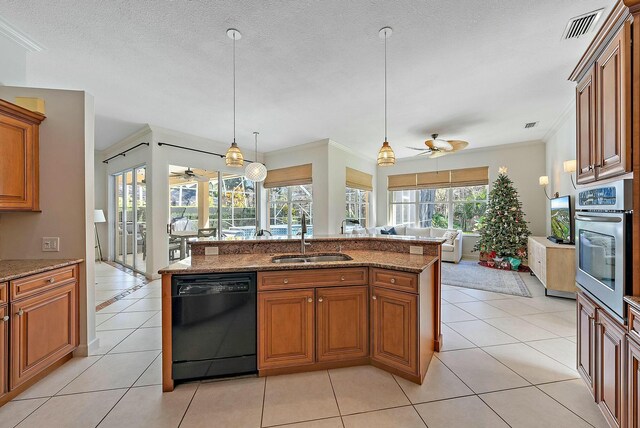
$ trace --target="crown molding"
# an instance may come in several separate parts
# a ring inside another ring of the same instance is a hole
[[[545,143],[557,132],[560,127],[564,122],[570,113],[572,113],[576,109],[575,102],[575,98],[572,99],[567,105],[551,127],[545,134],[542,139]]]
[[[10,23],[0,16],[0,33],[17,44],[24,48],[28,51],[33,52],[40,52],[46,49],[44,46],[33,39],[25,33],[10,24]]]
[[[104,149],[97,152],[101,158],[102,157],[107,158],[114,154],[127,148],[134,143],[137,143],[137,140],[149,135],[152,131],[151,127],[146,123],[142,128],[120,141]]]

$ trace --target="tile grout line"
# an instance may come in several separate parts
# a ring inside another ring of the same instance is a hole
[[[508,427],[512,427],[500,414],[483,399],[481,395],[477,394],[479,395],[476,395],[485,405],[504,422]]]
[[[327,373],[334,398],[338,411],[342,426],[345,428],[344,421],[342,417],[342,412],[340,408],[339,402],[338,402],[336,393],[334,388],[329,370],[326,370]]]
[[[586,423],[591,426],[593,427],[595,426],[585,419],[581,417],[581,415],[575,412],[559,401],[554,397],[547,393],[538,386],[540,385],[534,385],[538,390],[569,411],[578,417]],[[545,385],[547,384],[543,384],[541,385]]]
[[[395,375],[391,374],[392,377],[404,395],[407,399],[413,409],[418,415],[421,421],[422,421],[426,428],[428,428],[428,426],[426,422],[420,413],[416,408],[414,403],[413,402],[408,396],[398,381]],[[429,366],[432,363],[430,362]]]
[[[180,428],[193,401],[199,389],[202,384],[201,382],[197,382],[197,385],[191,398],[178,424],[177,428]],[[165,394],[164,390],[162,393]]]
[[[261,414],[260,427],[262,427],[263,426],[264,410],[266,398],[266,387],[268,376],[264,378],[263,394],[262,401]]]

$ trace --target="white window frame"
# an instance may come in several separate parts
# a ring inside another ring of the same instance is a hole
[[[459,186],[446,188],[447,200],[440,202],[428,202],[435,204],[442,204],[447,205],[448,229],[454,229],[454,207],[455,203],[470,202],[475,202],[473,203],[481,202],[488,203],[489,188],[487,184],[487,198],[484,200],[462,201],[453,201],[453,188],[476,187],[478,186]],[[394,205],[398,205],[413,206],[415,222],[409,227],[418,227],[420,207],[421,203],[418,197],[415,197],[413,202],[405,203],[393,201],[393,191],[403,191],[401,190],[390,190],[388,193],[388,197],[387,224],[390,224],[393,214],[393,209]],[[413,192],[417,192],[421,189],[405,189]],[[462,232],[466,235],[473,235],[475,232]],[[437,190],[437,188],[433,188],[432,190]]]
[[[311,194],[309,195],[309,199],[292,200],[292,191],[294,187],[303,187],[300,185],[284,186],[274,187],[277,188],[287,188],[287,197],[286,201],[277,201],[281,203],[284,202],[291,208],[288,209],[287,226],[287,235],[292,236],[292,212],[291,205],[295,203],[306,202],[310,203],[311,207],[311,216],[308,220],[311,222],[307,224],[313,226],[313,186],[311,183]],[[269,188],[267,191],[267,201],[266,205],[267,209],[267,220],[266,224],[267,230],[271,231],[271,207],[278,202],[273,202],[270,195],[273,188]]]
[[[360,227],[369,228],[370,215],[370,211],[371,191],[350,187],[346,186],[345,189],[345,219],[347,218],[347,214],[346,210],[350,202],[347,198],[348,190],[355,190],[361,192],[365,196],[362,198],[360,198],[355,202],[357,206],[357,213],[359,214],[363,206],[366,207],[365,214],[364,223],[363,225],[361,221]],[[351,230],[355,226],[347,224],[344,230]],[[356,219],[360,221],[360,217]]]

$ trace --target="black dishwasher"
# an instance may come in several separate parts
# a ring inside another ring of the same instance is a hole
[[[174,275],[172,279],[172,368],[174,380],[182,380],[253,373],[257,372],[256,351],[256,273]]]

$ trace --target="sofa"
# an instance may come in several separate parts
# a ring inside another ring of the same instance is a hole
[[[442,244],[442,261],[457,263],[462,259],[462,242],[463,234],[462,230],[433,228],[420,228],[410,227],[403,225],[397,226],[378,226],[380,227],[354,229],[350,232],[353,234],[382,234],[383,230],[388,230],[393,227],[398,235],[422,237],[441,237],[448,231],[457,231],[458,233],[452,244],[446,243]]]

